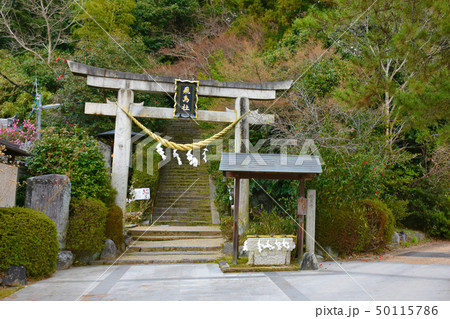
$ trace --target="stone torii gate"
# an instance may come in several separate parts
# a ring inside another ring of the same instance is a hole
[[[171,77],[125,72],[96,67],[71,61],[68,61],[68,66],[73,74],[87,77],[87,85],[94,87],[118,90],[118,104],[131,113],[135,117],[140,117],[164,119],[174,119],[173,108],[152,107],[144,106],[140,103],[134,103],[134,96],[133,91],[142,91],[152,93],[175,93],[175,78]],[[201,121],[226,122],[232,122],[249,110],[249,99],[262,100],[272,100],[276,98],[276,90],[288,90],[292,86],[292,81],[268,82],[261,83],[229,82],[210,80],[199,80],[198,96],[205,96],[227,98],[235,98],[235,111],[214,111],[198,110],[196,120]],[[128,178],[128,169],[130,164],[131,144],[131,134],[132,120],[113,103],[99,103],[85,102],[85,113],[90,114],[110,116],[116,116],[112,171],[112,186],[117,190],[116,203],[125,212]],[[249,124],[274,124],[274,115],[267,114],[260,114],[256,111],[252,111],[235,126],[235,153],[249,152]],[[241,179],[239,187],[240,192],[239,201],[241,225],[240,232],[247,228],[249,204],[249,179]]]

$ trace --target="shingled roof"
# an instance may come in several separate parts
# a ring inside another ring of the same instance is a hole
[[[3,139],[0,139],[0,145],[4,145],[6,147],[5,154],[5,155],[18,156],[30,156],[31,154],[21,149],[18,145]]]
[[[229,177],[252,178],[283,179],[299,179],[303,178],[310,179],[315,174],[323,173],[322,172],[319,156],[301,155],[271,154],[247,153],[222,153],[219,170],[223,171],[225,176]]]

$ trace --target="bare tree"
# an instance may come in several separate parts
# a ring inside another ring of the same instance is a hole
[[[61,44],[70,42],[69,34],[69,30],[75,20],[77,11],[73,9],[74,0],[70,0],[66,1],[62,0],[1,0],[0,13],[0,31],[2,36],[11,40],[10,42],[13,47],[26,50],[50,66],[53,53],[56,47]]]

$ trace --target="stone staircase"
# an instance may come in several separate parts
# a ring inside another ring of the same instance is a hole
[[[149,227],[141,226],[130,229],[129,233],[132,237],[132,243],[125,254],[115,263],[120,264],[174,263],[211,262],[221,257],[222,246],[224,241],[219,227],[212,225],[210,196],[209,177],[206,164],[202,161],[198,167],[190,166],[186,158],[186,152],[179,152],[183,165],[179,166],[177,160],[172,158],[170,162],[160,169],[160,181],[152,216]],[[176,143],[192,143],[194,139],[200,139],[201,129],[193,120],[170,120],[168,125],[166,134]]]
[[[197,263],[212,262],[218,259],[222,256],[221,250],[224,241],[219,226],[140,226],[133,228],[129,231],[133,239],[132,243],[125,254],[115,264],[139,264],[162,263]]]
[[[179,165],[176,159],[172,158],[171,161],[160,169],[160,181],[156,199],[151,223],[156,222],[156,225],[206,225],[211,224],[211,215],[209,177],[207,170],[207,165],[199,159],[200,165],[196,167],[190,166],[186,158],[186,152],[179,152],[183,165]],[[194,139],[200,139],[201,129],[193,120],[172,120],[167,128],[166,134],[171,137],[177,143],[192,143]]]

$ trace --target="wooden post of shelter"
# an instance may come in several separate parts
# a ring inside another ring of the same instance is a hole
[[[297,211],[297,215],[299,220],[299,223],[297,235],[297,253],[298,259],[300,262],[303,256],[303,252],[304,222],[304,217],[306,214],[306,209],[305,186],[305,182],[304,178],[299,180],[300,184],[299,193],[300,197],[298,199]]]
[[[235,180],[234,201],[234,208],[233,229],[233,259],[232,263],[237,265],[237,259],[239,256],[239,217],[240,195],[240,178],[236,178]]]

